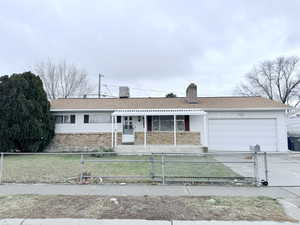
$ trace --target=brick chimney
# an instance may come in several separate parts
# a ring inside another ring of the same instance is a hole
[[[125,86],[120,86],[119,89],[119,98],[129,98],[130,96],[130,92],[129,87]]]
[[[187,87],[186,92],[186,101],[190,104],[194,104],[198,103],[197,94],[197,85],[193,83],[192,83]]]

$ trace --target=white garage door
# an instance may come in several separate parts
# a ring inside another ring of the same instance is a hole
[[[262,151],[276,151],[276,119],[209,119],[208,126],[209,124],[208,131],[209,129],[208,138],[209,144],[209,148],[213,150],[240,151],[248,151],[250,145],[254,145],[259,144]]]

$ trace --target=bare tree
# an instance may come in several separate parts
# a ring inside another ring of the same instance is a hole
[[[52,100],[58,98],[64,98],[82,96],[93,90],[89,84],[87,77],[87,73],[83,70],[78,68],[72,64],[68,64],[64,61],[56,64],[49,60],[46,62],[41,62],[35,66],[35,72],[39,75],[42,80],[44,84],[45,89],[49,99]]]
[[[297,106],[300,102],[299,98],[300,94],[300,58],[293,56],[291,57],[279,57],[274,60],[270,60],[266,61],[260,63],[252,69],[249,73],[245,75],[245,82],[241,83],[237,88],[236,92],[239,94],[249,96],[262,96],[266,97],[270,99],[279,101],[282,103]]]

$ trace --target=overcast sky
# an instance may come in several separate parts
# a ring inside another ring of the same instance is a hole
[[[186,86],[191,82],[195,82],[198,86],[198,96],[211,96],[232,95],[233,89],[242,79],[245,73],[249,71],[259,61],[285,55],[300,55],[300,0],[256,0],[231,0],[209,0],[205,1],[179,0],[146,0],[137,1],[133,0],[93,0],[28,0],[24,1],[10,0],[0,0],[0,71],[1,75],[31,70],[35,64],[48,58],[59,61],[64,59],[68,62],[83,68],[88,72],[90,80],[96,83],[99,71],[105,75],[103,80],[115,94],[115,86],[122,85],[143,89],[161,90],[167,92],[173,91],[179,95],[184,95]],[[160,96],[165,92],[145,91],[133,90],[132,95],[147,95]]]

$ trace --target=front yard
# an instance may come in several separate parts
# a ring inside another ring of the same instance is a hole
[[[77,182],[81,172],[80,155],[10,155],[4,157],[4,165],[3,182],[10,183],[72,183]],[[89,155],[83,159],[94,160],[108,160],[107,162],[85,162],[83,166],[83,171],[92,176],[131,176],[140,177],[137,179],[126,179],[120,178],[108,181],[115,182],[152,182],[151,176],[154,175],[159,180],[162,173],[161,155],[153,158],[159,162],[151,163],[149,156],[107,156],[99,158]],[[238,177],[239,175],[226,166],[220,163],[215,163],[216,160],[212,156],[166,156],[164,160],[174,160],[189,161],[189,163],[179,162],[166,162],[164,170],[166,176],[184,176],[192,178],[197,177]],[[147,160],[143,162],[121,162],[117,160]],[[196,161],[202,161],[203,163],[193,163]],[[115,160],[115,162],[109,161],[110,160]],[[107,180],[101,179],[102,182]],[[208,161],[213,163],[205,163]]]
[[[295,220],[287,216],[281,206],[276,200],[266,197],[218,197],[214,196],[198,197],[180,197],[162,196],[158,197],[148,196],[139,197],[127,196],[75,196],[53,195],[15,195],[11,196],[0,196],[0,218],[84,218],[107,219],[138,219],[161,220],[247,220],[258,221],[262,220],[289,221],[295,222]]]

